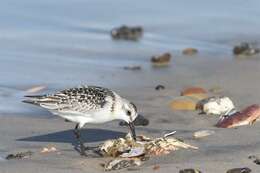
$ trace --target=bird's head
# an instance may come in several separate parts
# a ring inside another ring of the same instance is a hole
[[[123,98],[122,110],[121,119],[122,119],[128,123],[133,139],[136,140],[136,136],[135,131],[134,123],[133,123],[137,116],[138,116],[137,112],[137,108],[136,107],[133,103],[128,101],[124,99]]]

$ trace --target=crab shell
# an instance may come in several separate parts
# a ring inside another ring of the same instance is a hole
[[[253,124],[256,120],[260,118],[260,105],[258,105],[254,104],[246,108],[240,112],[237,112],[231,115],[220,119],[216,125],[217,127],[224,128],[230,128],[244,125]]]

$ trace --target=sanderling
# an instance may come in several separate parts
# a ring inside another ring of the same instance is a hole
[[[127,100],[119,96],[118,94],[111,90],[106,88],[94,86],[83,86],[79,87],[73,88],[63,90],[53,94],[40,95],[36,95],[24,96],[29,98],[28,100],[24,100],[23,102],[33,104],[47,109],[52,113],[72,122],[76,122],[77,123],[74,131],[76,138],[79,143],[81,155],[86,155],[85,151],[86,147],[84,146],[83,142],[80,137],[80,129],[87,123],[102,123],[114,120],[123,120],[127,122],[134,140],[136,140],[135,130],[133,122],[137,116],[137,109],[135,105]]]

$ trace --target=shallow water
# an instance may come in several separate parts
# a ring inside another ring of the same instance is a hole
[[[179,55],[182,48],[189,47],[197,47],[202,54],[229,55],[234,44],[244,40],[254,41],[260,39],[260,9],[259,11],[260,1],[256,0],[244,0],[214,1],[202,0],[190,1],[186,0],[180,1],[167,0],[163,1],[129,1],[115,0],[111,1],[101,0],[90,1],[82,0],[58,0],[54,1],[48,0],[41,1],[25,0],[8,0],[0,3],[0,45],[1,49],[0,58],[0,84],[1,88],[0,105],[0,112],[7,112],[11,113],[15,106],[15,100],[20,100],[23,94],[23,89],[35,85],[47,85],[52,89],[78,85],[82,83],[109,86],[125,83],[132,84],[126,80],[122,82],[123,75],[130,73],[118,71],[122,66],[133,64],[149,65],[149,60],[152,55],[167,51],[173,52]],[[144,36],[139,42],[125,41],[113,41],[109,34],[111,29],[123,24],[132,25],[140,25],[144,27]],[[130,78],[135,80],[135,74],[133,73]]]

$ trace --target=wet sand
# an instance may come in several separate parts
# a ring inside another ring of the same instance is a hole
[[[260,56],[245,59],[218,58],[213,55],[203,57],[200,53],[196,56],[188,57],[179,55],[174,57],[170,67],[159,69],[154,69],[147,64],[143,65],[143,69],[139,71],[126,71],[116,67],[113,72],[114,75],[106,74],[100,79],[118,81],[110,86],[121,95],[136,103],[140,113],[150,120],[149,126],[143,127],[137,127],[137,133],[157,137],[163,135],[164,133],[176,130],[176,137],[183,139],[186,142],[199,147],[199,150],[179,150],[168,155],[160,157],[153,157],[141,166],[136,168],[136,172],[152,172],[155,165],[159,165],[161,167],[154,172],[177,172],[181,169],[188,168],[196,168],[207,173],[226,172],[228,169],[238,167],[249,167],[254,172],[260,172],[260,167],[247,157],[253,155],[260,156],[260,140],[259,135],[260,123],[258,122],[251,126],[246,126],[233,129],[221,129],[214,127],[218,117],[213,116],[199,115],[197,111],[174,111],[169,108],[169,104],[171,100],[180,95],[181,89],[188,86],[199,86],[209,90],[212,87],[220,87],[222,90],[221,94],[231,98],[238,110],[255,103],[260,103],[260,96],[259,92],[260,82],[259,78],[260,70]],[[108,160],[107,158],[89,158],[82,157],[74,150],[73,145],[75,142],[72,131],[74,124],[66,122],[62,119],[51,115],[47,112],[29,105],[23,104],[18,99],[16,104],[27,109],[35,111],[29,116],[21,116],[19,113],[6,116],[3,112],[0,117],[0,173],[14,172],[27,173],[40,172],[51,173],[68,172],[103,172],[102,168],[100,164]],[[117,121],[99,125],[87,125],[83,133],[83,139],[92,146],[97,145],[107,139],[123,136],[129,129],[119,126]],[[8,154],[29,150],[35,152],[30,158],[19,160],[6,160],[2,159]],[[195,131],[207,129],[213,130],[217,133],[199,140],[192,139],[192,135]],[[52,153],[40,154],[41,148],[49,145],[54,145],[59,151]],[[160,91],[155,91],[154,87],[158,84],[164,84],[167,89]],[[114,172],[127,172],[126,169]]]

